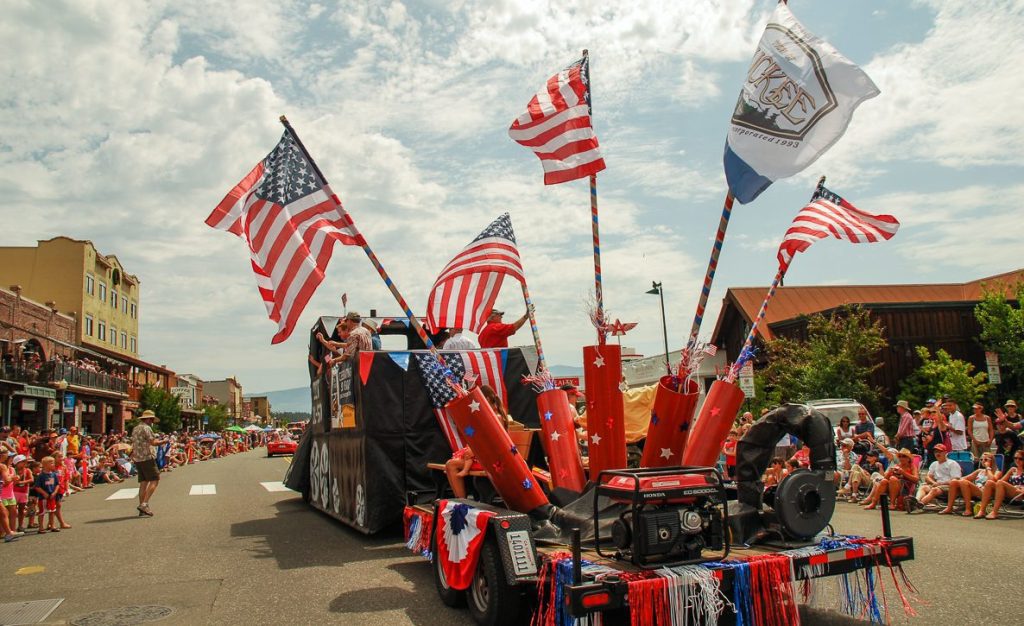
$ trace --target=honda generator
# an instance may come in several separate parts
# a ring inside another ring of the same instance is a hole
[[[604,496],[621,505],[618,516],[611,525],[611,537],[602,537],[598,514],[598,498],[594,499],[595,540],[597,553],[603,557],[627,560],[642,568],[653,568],[722,559],[728,554],[726,494],[721,475],[716,469],[707,467],[672,467],[630,470],[612,470],[600,472],[597,483],[597,496]],[[608,538],[616,551],[608,554]],[[705,551],[714,551],[711,556],[705,556]]]

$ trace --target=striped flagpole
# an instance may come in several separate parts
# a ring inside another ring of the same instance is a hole
[[[600,253],[599,222],[597,194],[597,179],[596,174],[590,174],[590,197],[592,221],[592,232],[595,278],[595,290],[596,322],[599,345],[604,345],[606,341],[606,332],[603,328],[604,322],[603,289]],[[592,103],[590,86],[589,63],[589,55],[588,50],[584,49],[582,55],[584,59],[584,64],[586,76],[588,111],[592,120]]]
[[[521,282],[522,290],[529,317],[531,331],[534,339],[538,357],[538,362],[537,375],[547,371],[546,362],[541,343],[538,327],[536,322],[534,309],[532,302],[525,279]]]
[[[751,328],[739,353],[736,360],[730,368],[725,382],[734,382],[740,370],[751,357],[750,351],[759,325],[764,319],[766,315],[770,301],[774,296],[779,285],[783,279],[787,268],[781,265],[780,266],[777,273],[767,292],[757,315],[752,323]]]
[[[683,363],[687,364],[689,354],[696,345],[707,303],[717,268],[719,258],[730,219],[734,201],[735,200],[730,190],[726,196],[720,221],[713,245],[703,284],[701,290],[691,331],[683,355]],[[681,372],[681,375],[687,375],[692,372]]]
[[[362,249],[390,291],[409,321],[412,327],[426,346],[442,366],[446,369],[445,362],[432,341],[386,271],[376,255],[366,242],[353,221],[351,227],[363,239]],[[326,179],[285,116],[281,115],[280,120],[302,151],[321,179],[326,184]],[[459,395],[466,393],[460,383],[449,376],[449,383]],[[342,206],[340,199],[332,192],[331,198],[338,206]]]

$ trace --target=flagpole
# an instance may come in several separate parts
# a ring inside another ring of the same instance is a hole
[[[408,319],[412,327],[426,346],[445,369],[444,360],[403,297],[375,254],[365,241],[354,222],[350,226],[363,242],[361,247]],[[312,158],[299,137],[285,116],[281,115],[279,119],[301,150],[320,178],[327,185],[326,179],[316,163]],[[465,393],[460,384],[446,371],[446,376],[457,393]],[[332,191],[331,198],[337,206],[342,206],[340,199]]]
[[[707,303],[717,268],[719,258],[729,223],[734,202],[734,197],[730,189],[726,196],[721,217],[712,247],[710,256],[689,337],[682,354],[679,375],[684,378],[693,372],[682,371],[688,364],[696,345]]]
[[[542,373],[547,372],[546,362],[541,343],[538,327],[536,322],[534,309],[527,285],[524,279],[521,283],[522,290],[529,318],[531,331],[534,339],[538,357],[538,363],[537,374],[542,376]]]
[[[598,345],[604,345],[606,341],[606,332],[604,328],[604,313],[599,231],[599,221],[597,195],[597,180],[596,173],[590,175],[590,198],[592,222],[592,232],[595,280],[595,295],[596,317],[595,324],[598,336]],[[582,53],[585,71],[585,80],[587,88],[588,112],[593,119],[589,67],[589,52],[585,48]]]
[[[741,368],[754,356],[750,353],[758,325],[762,322],[766,315],[769,303],[774,296],[777,288],[783,285],[783,280],[789,264],[784,266],[780,264],[779,269],[770,287],[740,351],[735,362],[730,368],[726,378],[727,382],[733,382]],[[816,190],[811,200],[822,192],[826,178],[823,174],[817,183]]]
[[[786,267],[780,265],[776,275],[772,282],[764,299],[757,315],[752,323],[751,328],[739,353],[736,360],[730,368],[725,380],[730,383],[734,381],[740,370],[753,356],[750,352],[759,324],[765,319],[769,304],[774,295],[786,272]]]

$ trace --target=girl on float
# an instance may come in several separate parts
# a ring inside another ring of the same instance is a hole
[[[974,517],[978,519],[983,517],[988,520],[997,519],[1000,508],[1007,498],[1012,500],[1024,494],[1024,450],[1018,450],[1013,457],[1013,466],[1009,468],[999,480],[991,480],[985,483],[979,511]],[[993,510],[985,516],[985,509],[994,495]]]
[[[485,471],[477,460],[472,450],[467,446],[454,453],[452,457],[445,463],[445,470],[449,483],[456,498],[464,499],[467,495],[465,484],[465,477],[469,475],[471,471]],[[508,431],[510,423],[514,422],[505,410],[495,391],[488,384],[480,387],[481,392],[491,405],[505,430]]]

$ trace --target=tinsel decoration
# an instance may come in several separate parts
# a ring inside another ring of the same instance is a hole
[[[556,387],[554,378],[547,369],[539,369],[536,373],[528,376],[524,375],[521,379],[521,383],[532,385],[537,394],[557,388]]]
[[[410,507],[406,507],[404,514],[404,524],[406,543],[406,547],[414,553],[431,559],[430,546],[430,532],[433,525],[433,514]]]
[[[666,623],[672,626],[712,626],[718,623],[719,618],[727,605],[735,611],[735,609],[722,592],[719,581],[712,571],[702,566],[691,565],[658,570],[658,574],[666,579],[671,622]]]

